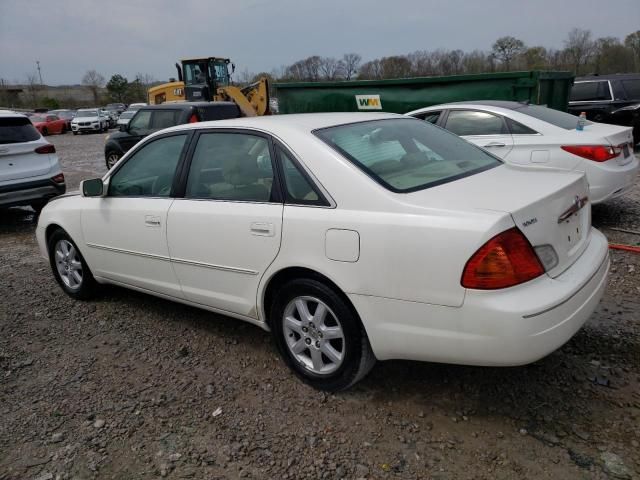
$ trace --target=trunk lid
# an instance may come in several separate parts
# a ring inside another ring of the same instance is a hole
[[[510,215],[516,225],[527,238],[533,247],[551,245],[558,256],[558,264],[546,272],[553,277],[558,276],[575,262],[586,248],[591,224],[591,213],[588,198],[588,185],[585,177],[582,173],[526,169],[510,165],[503,165],[487,171],[452,182],[413,193],[409,195],[415,203],[433,208],[503,212]]]
[[[50,172],[52,167],[52,162],[49,154],[39,154],[34,151],[37,148],[48,143],[42,140],[37,141],[11,144],[0,144],[0,182],[10,181],[24,179],[44,175]]]

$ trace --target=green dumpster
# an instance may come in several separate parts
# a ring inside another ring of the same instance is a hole
[[[298,113],[352,111],[381,111],[399,113],[405,113],[415,109],[448,102],[482,100],[512,100],[544,105],[563,111],[567,110],[570,89],[574,79],[573,73],[556,71],[521,71],[483,74],[397,79],[319,82],[278,83],[275,86],[280,113]]]

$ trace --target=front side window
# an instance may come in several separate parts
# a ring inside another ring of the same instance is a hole
[[[140,110],[130,121],[129,126],[129,132],[133,135],[148,135],[151,131],[151,111],[144,111]]]
[[[267,202],[273,201],[274,173],[268,142],[264,137],[241,133],[205,133],[200,135],[192,160],[187,181],[186,198],[240,201]]]
[[[485,112],[469,110],[453,110],[449,112],[446,122],[445,128],[459,136],[492,135],[508,134],[502,117]]]
[[[339,152],[376,181],[391,191],[403,193],[419,190],[456,180],[501,165],[500,161],[477,147],[429,123],[412,119],[385,119],[325,128],[314,132],[317,136]]]
[[[134,153],[111,178],[109,184],[109,196],[166,197],[170,196],[176,168],[180,159],[187,135],[182,134],[157,139],[146,144]]]

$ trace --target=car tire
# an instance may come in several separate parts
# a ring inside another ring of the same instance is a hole
[[[60,135],[61,134],[66,134],[67,131],[66,126],[63,126],[61,129]]]
[[[47,136],[48,134],[48,129],[45,127],[43,127],[42,130],[42,136]]]
[[[57,229],[52,233],[47,242],[51,269],[56,280],[66,294],[75,299],[86,300],[94,297],[97,291],[97,284],[84,258],[74,242],[63,229]]]
[[[289,281],[280,288],[275,295],[270,311],[270,324],[276,345],[286,364],[306,383],[318,389],[328,391],[337,391],[347,389],[365,377],[376,361],[363,326],[353,308],[343,295],[319,280],[312,278],[301,278]]]
[[[117,162],[121,158],[122,154],[114,150],[109,150],[105,155],[105,157],[107,169],[111,169]]]
[[[77,135],[78,133],[78,131],[72,131],[73,135]]]

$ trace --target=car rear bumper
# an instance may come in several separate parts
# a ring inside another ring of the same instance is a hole
[[[472,365],[497,366],[511,366],[531,363],[549,354],[564,344],[577,332],[593,313],[604,292],[609,266],[607,239],[598,231],[592,230],[588,247],[579,259],[563,274],[555,278],[545,276],[515,287],[493,291],[467,290],[462,307],[449,307],[377,297],[358,295],[349,295],[364,324],[376,357],[381,360],[403,359]]]
[[[623,195],[633,188],[638,174],[639,164],[638,159],[634,157],[628,164],[621,166],[616,164],[610,165],[606,163],[589,165],[586,172],[589,183],[590,200],[592,204],[602,203],[606,201]]]
[[[24,205],[28,205],[35,202],[46,200],[64,194],[66,190],[66,183],[57,183],[47,179],[0,186],[0,207],[7,207]]]

